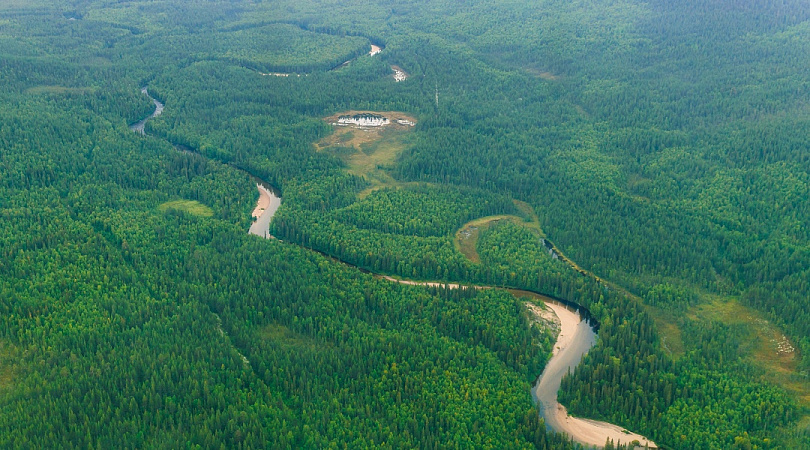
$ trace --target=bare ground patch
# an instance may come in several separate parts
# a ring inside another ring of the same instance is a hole
[[[394,74],[392,75],[395,81],[398,82],[406,80],[410,75],[406,72],[400,67],[392,64],[391,69],[393,70]]]
[[[561,78],[560,76],[548,71],[542,69],[534,68],[527,68],[527,72],[536,77],[547,80],[552,81],[557,80]]]
[[[389,111],[380,112],[372,111],[357,111],[353,110],[339,113],[325,118],[327,122],[334,125],[334,132],[314,144],[317,151],[327,153],[343,161],[348,172],[366,178],[371,184],[365,195],[380,187],[393,186],[400,184],[393,179],[388,172],[398,155],[409,145],[410,132],[417,122],[414,117],[401,112]],[[368,121],[368,123],[382,123],[378,125],[366,125],[349,122],[352,117],[373,117],[382,119],[375,121]]]

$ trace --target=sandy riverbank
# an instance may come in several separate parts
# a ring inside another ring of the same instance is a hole
[[[628,444],[637,440],[641,445],[656,448],[655,443],[641,435],[632,433],[614,424],[569,416],[565,407],[556,400],[562,377],[576,366],[595,340],[595,335],[588,324],[575,313],[561,305],[551,302],[546,302],[546,306],[554,312],[560,325],[560,333],[553,352],[553,357],[548,363],[536,386],[533,390],[540,404],[541,412],[547,426],[557,432],[562,432],[571,436],[575,441],[585,445],[603,447],[609,438],[616,444],[621,443]]]
[[[273,237],[269,233],[269,224],[276,211],[281,206],[281,198],[269,189],[257,183],[257,188],[259,192],[260,196],[256,207],[253,211],[252,216],[258,219],[250,226],[249,233],[267,238]]]
[[[271,193],[267,189],[260,185],[257,185],[260,195],[257,204],[256,208],[252,211],[252,217],[259,218],[271,204]]]
[[[457,289],[462,285],[455,283],[427,282],[422,282],[406,280],[397,279],[389,276],[382,276],[383,279],[394,282],[407,285],[427,286],[432,287],[445,287],[451,289]],[[469,286],[477,289],[481,289],[483,287],[475,286]]]

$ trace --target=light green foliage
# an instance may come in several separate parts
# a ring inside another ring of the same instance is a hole
[[[357,3],[328,0],[256,2],[167,0],[126,2],[3,2],[0,9],[0,325],[0,446],[159,447],[385,447],[567,448],[565,439],[546,432],[531,405],[527,380],[540,373],[550,346],[548,333],[530,329],[515,299],[498,291],[428,291],[376,279],[298,246],[310,247],[369,270],[408,277],[527,288],[584,304],[601,323],[598,343],[563,385],[561,398],[573,413],[612,421],[672,448],[801,448],[810,445],[807,434],[810,250],[806,60],[810,12],[799,0],[537,2],[438,1]],[[312,146],[331,132],[323,118],[347,110],[400,111],[418,119],[397,160],[373,170],[393,185],[357,199],[371,181],[347,172],[340,160]],[[702,308],[713,297],[730,296],[759,311],[801,351],[783,376],[788,393],[751,359],[750,325],[721,317],[672,321],[668,334],[683,336],[681,356],[673,362],[653,324]],[[547,237],[581,267],[642,296],[636,299],[579,274],[548,255],[535,227],[508,220],[480,231],[480,263],[473,263],[453,248],[453,233],[467,221],[492,214],[515,214],[512,198],[531,204]],[[285,200],[271,227],[279,242],[245,234],[256,195],[253,182],[239,167],[281,188]],[[154,105],[138,91],[145,85],[167,108],[147,124],[144,138],[125,128],[151,112]],[[394,83],[391,64],[404,68],[410,78]],[[379,56],[364,56],[371,42],[387,46]],[[264,76],[260,72],[300,72],[303,76]],[[13,369],[4,369],[8,351],[15,354]]]
[[[158,206],[159,211],[164,211],[173,210],[184,211],[196,216],[203,217],[209,217],[213,216],[213,211],[208,207],[194,200],[173,200],[175,201],[166,202]]]

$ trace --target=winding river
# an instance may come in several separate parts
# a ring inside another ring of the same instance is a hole
[[[249,175],[256,184],[257,189],[259,192],[259,199],[252,215],[255,220],[249,229],[249,233],[266,238],[274,238],[269,232],[269,225],[275,213],[281,204],[281,194],[275,187],[237,167],[231,166]],[[159,116],[164,111],[164,104],[152,96],[148,92],[148,87],[143,87],[140,92],[149,97],[155,105],[155,109],[152,114],[130,126],[131,130],[140,134],[145,135],[145,124],[150,119]],[[175,146],[180,151],[197,153],[185,147]]]
[[[639,445],[655,448],[655,443],[641,435],[633,433],[610,423],[570,416],[564,406],[557,401],[557,395],[563,377],[577,366],[587,352],[596,342],[596,332],[580,315],[561,303],[545,300],[546,307],[553,311],[560,324],[560,332],[555,343],[553,354],[532,390],[532,394],[540,409],[540,413],[549,429],[570,435],[576,442],[588,446],[603,447],[608,438],[615,444],[622,443],[627,444],[637,441]]]
[[[532,395],[538,405],[546,426],[550,430],[567,434],[575,441],[589,447],[603,447],[609,438],[614,444],[638,442],[641,446],[656,448],[655,444],[643,436],[635,434],[609,423],[573,417],[568,414],[566,408],[557,401],[557,397],[562,378],[576,367],[590,348],[595,345],[597,338],[596,331],[589,318],[589,312],[576,303],[553,299],[533,292],[517,290],[509,290],[517,296],[530,297],[542,300],[547,308],[552,311],[560,327],[551,358],[532,389]],[[269,233],[269,225],[276,211],[281,206],[281,195],[275,188],[252,175],[248,173],[256,184],[260,196],[252,215],[257,220],[249,227],[249,233],[266,238],[274,238]],[[145,125],[148,120],[162,114],[164,107],[163,103],[149,95],[147,86],[140,91],[149,97],[155,105],[154,112],[142,120],[130,126],[131,131],[145,135]],[[374,275],[394,282],[411,285],[441,286],[453,289],[460,288],[460,284],[437,282],[419,282],[399,279],[381,275]],[[528,307],[536,316],[544,313],[534,309],[529,302]],[[472,286],[479,289],[489,289],[489,286]],[[179,151],[189,151],[179,147]],[[243,169],[231,166],[246,173]]]
[[[130,126],[130,129],[135,132],[140,134],[145,135],[145,125],[148,120],[162,114],[164,108],[164,104],[149,95],[147,87],[142,87],[141,92],[146,95],[151,99],[155,106],[155,109],[152,114],[148,116],[134,124]]]

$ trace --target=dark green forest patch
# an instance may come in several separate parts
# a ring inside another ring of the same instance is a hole
[[[83,94],[95,92],[95,88],[89,88],[56,86],[37,86],[29,88],[24,92],[31,94]]]
[[[316,70],[327,70],[337,66],[346,61],[367,52],[370,47],[367,39],[354,36],[336,36],[304,30],[297,26],[285,24],[272,24],[229,31],[219,30],[215,32],[172,36],[158,44],[173,52],[184,50],[198,60],[221,60],[230,62],[263,72],[310,72]]]
[[[467,220],[494,212],[512,212],[514,207],[508,198],[480,190],[447,186],[425,186],[416,185],[399,188],[376,190],[354,204],[335,212],[335,217],[345,223],[352,224],[361,228],[376,230],[387,233],[422,236],[446,236]]]

